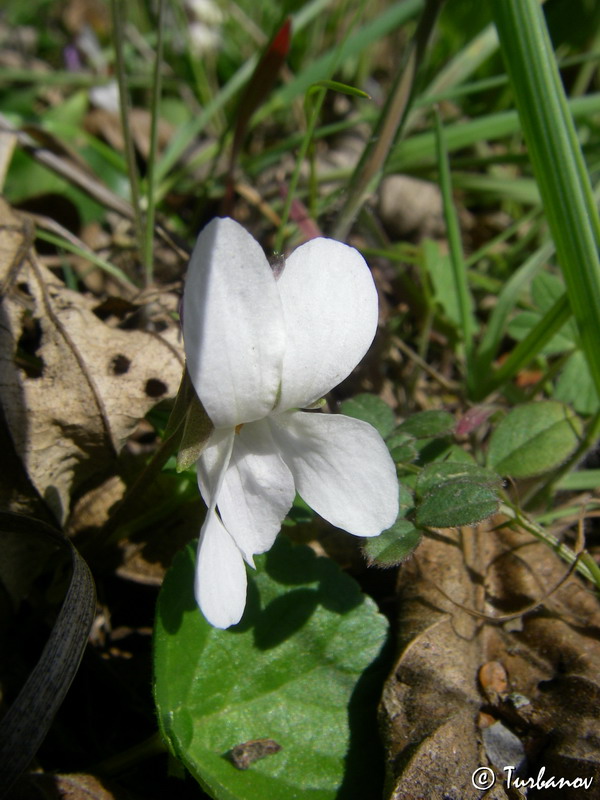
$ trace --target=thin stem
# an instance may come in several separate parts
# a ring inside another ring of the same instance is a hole
[[[594,567],[590,568],[589,559],[593,560],[586,551],[577,554],[554,536],[523,515],[517,508],[507,503],[502,503],[499,511],[520,527],[530,533],[536,538],[548,545],[569,565],[576,563],[576,570],[600,589],[600,570],[594,561]]]
[[[291,210],[292,203],[295,195],[301,169],[312,140],[319,115],[326,93],[326,89],[321,88],[316,91],[311,113],[309,115],[307,129],[300,148],[293,173],[290,180],[281,217],[281,223],[277,232],[274,247],[275,253],[281,253],[285,236],[285,231]]]
[[[167,748],[158,732],[156,732],[151,736],[145,740],[122,752],[108,758],[103,761],[93,765],[92,772],[103,775],[118,775],[138,765],[139,763],[162,753],[167,752]]]

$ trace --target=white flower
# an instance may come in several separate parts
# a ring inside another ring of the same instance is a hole
[[[198,545],[195,592],[197,601],[208,622],[223,629],[240,621],[246,601],[246,576],[244,560],[253,567],[253,555],[270,549],[297,492],[319,514],[334,525],[360,536],[374,536],[392,525],[398,513],[398,486],[394,464],[382,439],[373,427],[354,418],[297,410],[310,406],[346,377],[369,349],[377,327],[378,303],[372,276],[362,256],[354,249],[331,239],[317,238],[297,248],[287,260],[281,276],[276,278],[258,242],[232,219],[215,219],[201,232],[191,258],[184,294],[183,326],[188,372],[215,429],[197,465],[199,487],[208,509]]]

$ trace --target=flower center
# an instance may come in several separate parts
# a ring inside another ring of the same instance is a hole
[[[235,433],[238,434],[239,434],[242,427],[243,427],[244,423],[241,423],[235,426]]]

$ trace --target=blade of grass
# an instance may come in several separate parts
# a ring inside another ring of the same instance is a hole
[[[277,108],[287,108],[297,97],[305,95],[311,85],[330,78],[336,66],[343,64],[348,57],[356,57],[370,47],[374,47],[383,38],[417,15],[423,7],[423,0],[403,0],[403,2],[394,3],[376,18],[364,24],[344,41],[338,44],[323,55],[315,59],[308,65],[291,81],[274,93],[272,100],[259,111],[254,119],[258,122],[271,115]],[[297,21],[293,21],[294,30],[298,30]]]
[[[544,17],[537,0],[494,0],[491,6],[531,161],[567,288],[568,300],[579,329],[582,346],[595,386],[600,394],[600,349],[597,344],[600,327],[600,262],[598,251],[600,240],[600,222],[584,160],[558,71]]]
[[[517,112],[513,110],[492,114],[466,122],[446,126],[445,133],[448,150],[451,153],[482,141],[491,141],[510,136],[521,130],[521,121]],[[435,164],[435,133],[429,131],[421,134],[414,135],[395,146],[385,167],[386,173],[399,172],[413,169],[417,165]],[[599,93],[567,101],[573,117],[588,117],[600,111],[600,95]]]
[[[117,0],[111,0],[111,10],[115,44],[116,74],[119,91],[119,105],[121,124],[124,142],[132,205],[134,213],[134,222],[140,254],[144,252],[144,243],[145,235],[139,185],[139,178],[135,156],[134,145],[129,122],[130,116],[129,96],[126,79],[126,70],[124,52],[124,25],[123,14],[126,6]]]
[[[483,397],[495,391],[514,378],[516,374],[533,360],[550,340],[566,323],[571,317],[571,310],[567,294],[563,295],[531,330],[527,336],[521,341],[517,345],[503,364],[488,381],[482,380],[477,390],[476,397]]]
[[[240,90],[252,74],[258,62],[259,55],[257,54],[252,58],[248,59],[234,74],[223,88],[203,110],[201,114],[180,128],[167,147],[157,167],[157,180],[164,181],[168,173],[189,146],[199,135],[213,116]],[[309,3],[297,14],[292,16],[292,27],[294,31],[299,32],[315,17],[319,15],[333,0],[314,0]],[[159,200],[168,189],[168,185],[162,186],[158,190]]]
[[[452,185],[448,155],[445,145],[444,134],[439,113],[435,111],[435,128],[437,143],[439,178],[449,246],[450,261],[452,268],[454,288],[459,312],[461,333],[467,370],[467,384],[469,385],[474,376],[470,370],[473,350],[473,338],[475,327],[475,322],[473,314],[473,303],[468,284],[467,272],[464,260],[460,228],[452,195]]]
[[[334,239],[345,239],[358,212],[368,193],[374,189],[381,178],[393,144],[401,131],[409,110],[411,101],[414,96],[416,83],[427,45],[443,0],[426,0],[413,41],[409,47],[396,75],[393,87],[376,125],[350,180],[346,197],[333,232]]]
[[[159,0],[157,22],[158,29],[152,88],[151,107],[150,145],[148,161],[147,182],[147,192],[146,227],[143,245],[143,261],[146,286],[153,282],[153,251],[155,207],[155,175],[158,138],[158,116],[161,93],[161,74],[162,70],[164,35],[163,37],[165,0]]]
[[[243,143],[251,117],[273,89],[288,55],[291,41],[291,21],[289,16],[278,29],[272,39],[268,42],[241,98],[237,109],[233,139],[231,146],[226,183],[226,188],[222,206],[222,214],[227,215],[232,214],[234,191],[234,174],[237,158]]]
[[[138,289],[133,282],[123,271],[109,262],[99,257],[92,251],[86,248],[82,241],[78,247],[78,245],[61,237],[44,230],[38,228],[36,232],[36,238],[54,245],[85,259],[112,276],[122,283],[125,287]]]
[[[4,796],[12,785],[27,768],[44,740],[54,717],[65,697],[77,671],[87,643],[95,614],[95,585],[88,566],[68,539],[60,532],[40,520],[0,510],[0,541],[6,548],[5,537],[17,534],[31,539],[31,547],[35,549],[37,542],[52,543],[70,558],[72,571],[67,592],[51,632],[38,661],[0,723],[0,795]],[[27,569],[24,563],[20,569]]]
[[[551,242],[544,245],[524,262],[518,270],[513,274],[497,297],[497,301],[488,323],[477,352],[475,366],[476,372],[481,375],[489,375],[492,367],[492,362],[497,355],[500,344],[505,331],[509,315],[515,306],[522,292],[534,276],[554,253],[555,247]],[[481,399],[487,392],[485,386],[480,386],[481,391],[474,391],[474,399]]]
[[[306,105],[308,121],[307,127],[296,161],[295,167],[289,182],[279,225],[274,245],[274,252],[278,253],[282,251],[286,228],[296,191],[301,169],[313,139],[313,135],[323,102],[327,92],[326,88],[317,88],[315,92],[308,96]]]

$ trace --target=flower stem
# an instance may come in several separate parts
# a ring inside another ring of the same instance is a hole
[[[506,525],[512,527],[511,523],[515,523],[521,528],[532,534],[536,538],[548,545],[569,565],[575,564],[575,569],[583,576],[600,588],[600,569],[589,553],[584,550],[576,554],[572,549],[560,541],[553,535],[539,526],[522,514],[519,509],[507,503],[502,503],[499,510],[503,514],[510,520]]]

